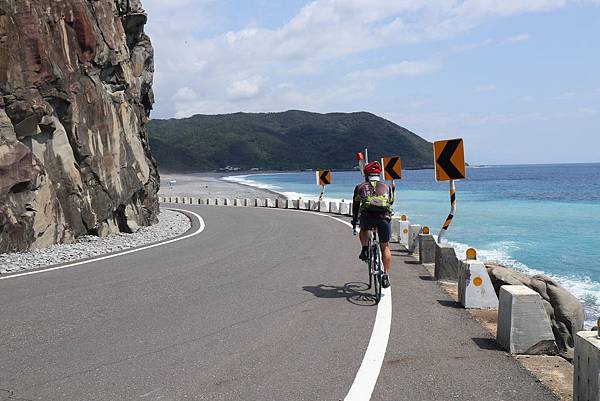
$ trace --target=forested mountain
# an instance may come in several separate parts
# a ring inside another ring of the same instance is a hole
[[[356,165],[355,153],[367,147],[371,158],[392,155],[401,155],[404,168],[419,168],[433,165],[432,144],[408,130],[380,117],[367,112],[323,114],[292,110],[280,113],[239,113],[223,115],[197,115],[183,119],[153,120],[148,123],[152,152],[163,172],[197,172],[215,170],[230,166],[246,170],[257,168],[263,170],[286,170],[331,168],[336,169],[351,169]]]

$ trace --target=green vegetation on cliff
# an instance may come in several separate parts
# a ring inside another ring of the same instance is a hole
[[[224,115],[196,115],[185,119],[151,120],[148,125],[152,152],[162,171],[175,172],[196,172],[214,170],[228,166],[237,167],[246,170],[254,168],[274,170],[319,169],[323,168],[350,169],[356,165],[355,153],[368,146],[370,156],[401,155],[404,168],[418,168],[433,165],[432,145],[412,132],[378,116],[366,112],[321,114],[302,111],[287,111],[280,113],[239,113]]]

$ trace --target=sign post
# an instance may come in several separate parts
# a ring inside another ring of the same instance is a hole
[[[402,180],[402,167],[401,160],[400,156],[393,156],[391,157],[385,157],[381,159],[381,163],[383,168],[384,176],[384,180],[391,180],[392,184],[392,190],[393,196],[395,199],[395,191],[396,187],[395,180]]]
[[[316,172],[316,177],[317,185],[321,186],[322,190],[319,197],[319,202],[323,200],[324,193],[327,185],[330,185],[332,182],[331,174],[331,170],[320,170]]]
[[[456,213],[456,195],[455,180],[462,180],[466,178],[466,168],[464,158],[464,144],[462,139],[446,140],[434,142],[435,166],[436,179],[438,182],[449,181],[451,210],[438,236],[438,242],[441,242],[450,225]]]
[[[362,152],[358,152],[357,154],[356,152],[356,159],[358,163],[358,166],[360,173],[363,177],[364,179],[364,167],[366,163],[364,154]]]

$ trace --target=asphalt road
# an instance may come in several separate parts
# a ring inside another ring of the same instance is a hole
[[[377,310],[371,297],[363,292],[367,268],[355,258],[359,249],[348,227],[325,216],[282,210],[207,206],[187,207],[203,216],[207,228],[200,234],[182,241],[81,266],[0,281],[0,400],[343,400],[352,385],[371,336]],[[455,307],[434,281],[427,280],[424,267],[405,263],[406,257],[397,253],[392,281],[393,319],[387,352],[372,400],[553,400],[551,393],[504,353],[496,350],[484,330],[462,310]]]

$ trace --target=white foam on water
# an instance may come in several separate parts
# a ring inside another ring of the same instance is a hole
[[[584,304],[585,318],[585,328],[588,329],[596,325],[596,321],[600,316],[600,283],[592,280],[588,277],[570,276],[562,276],[548,273],[541,270],[530,267],[510,256],[511,250],[518,249],[518,244],[511,241],[503,241],[493,244],[492,249],[477,249],[478,257],[481,261],[499,264],[529,275],[543,274],[549,277],[578,298]],[[451,242],[447,242],[454,247],[459,258],[464,258],[466,255],[466,250],[471,247],[463,243]]]
[[[283,188],[274,185],[261,183],[248,178],[257,175],[272,175],[270,174],[264,173],[266,174],[255,174],[223,177],[222,179],[226,181],[242,184],[261,189],[265,189],[282,195],[291,200],[295,200],[301,198],[306,201],[311,200],[318,200],[319,196],[318,194],[311,194],[288,191],[282,191]],[[343,199],[347,204],[349,199],[333,198],[325,196],[323,200],[326,202],[335,202],[340,203]],[[279,174],[292,174],[290,173],[276,173]]]
[[[241,175],[239,176],[231,176],[223,177],[222,180],[246,185],[261,189],[271,190],[271,191],[280,193],[282,188],[274,185],[266,184],[258,182],[248,178],[253,175]]]

